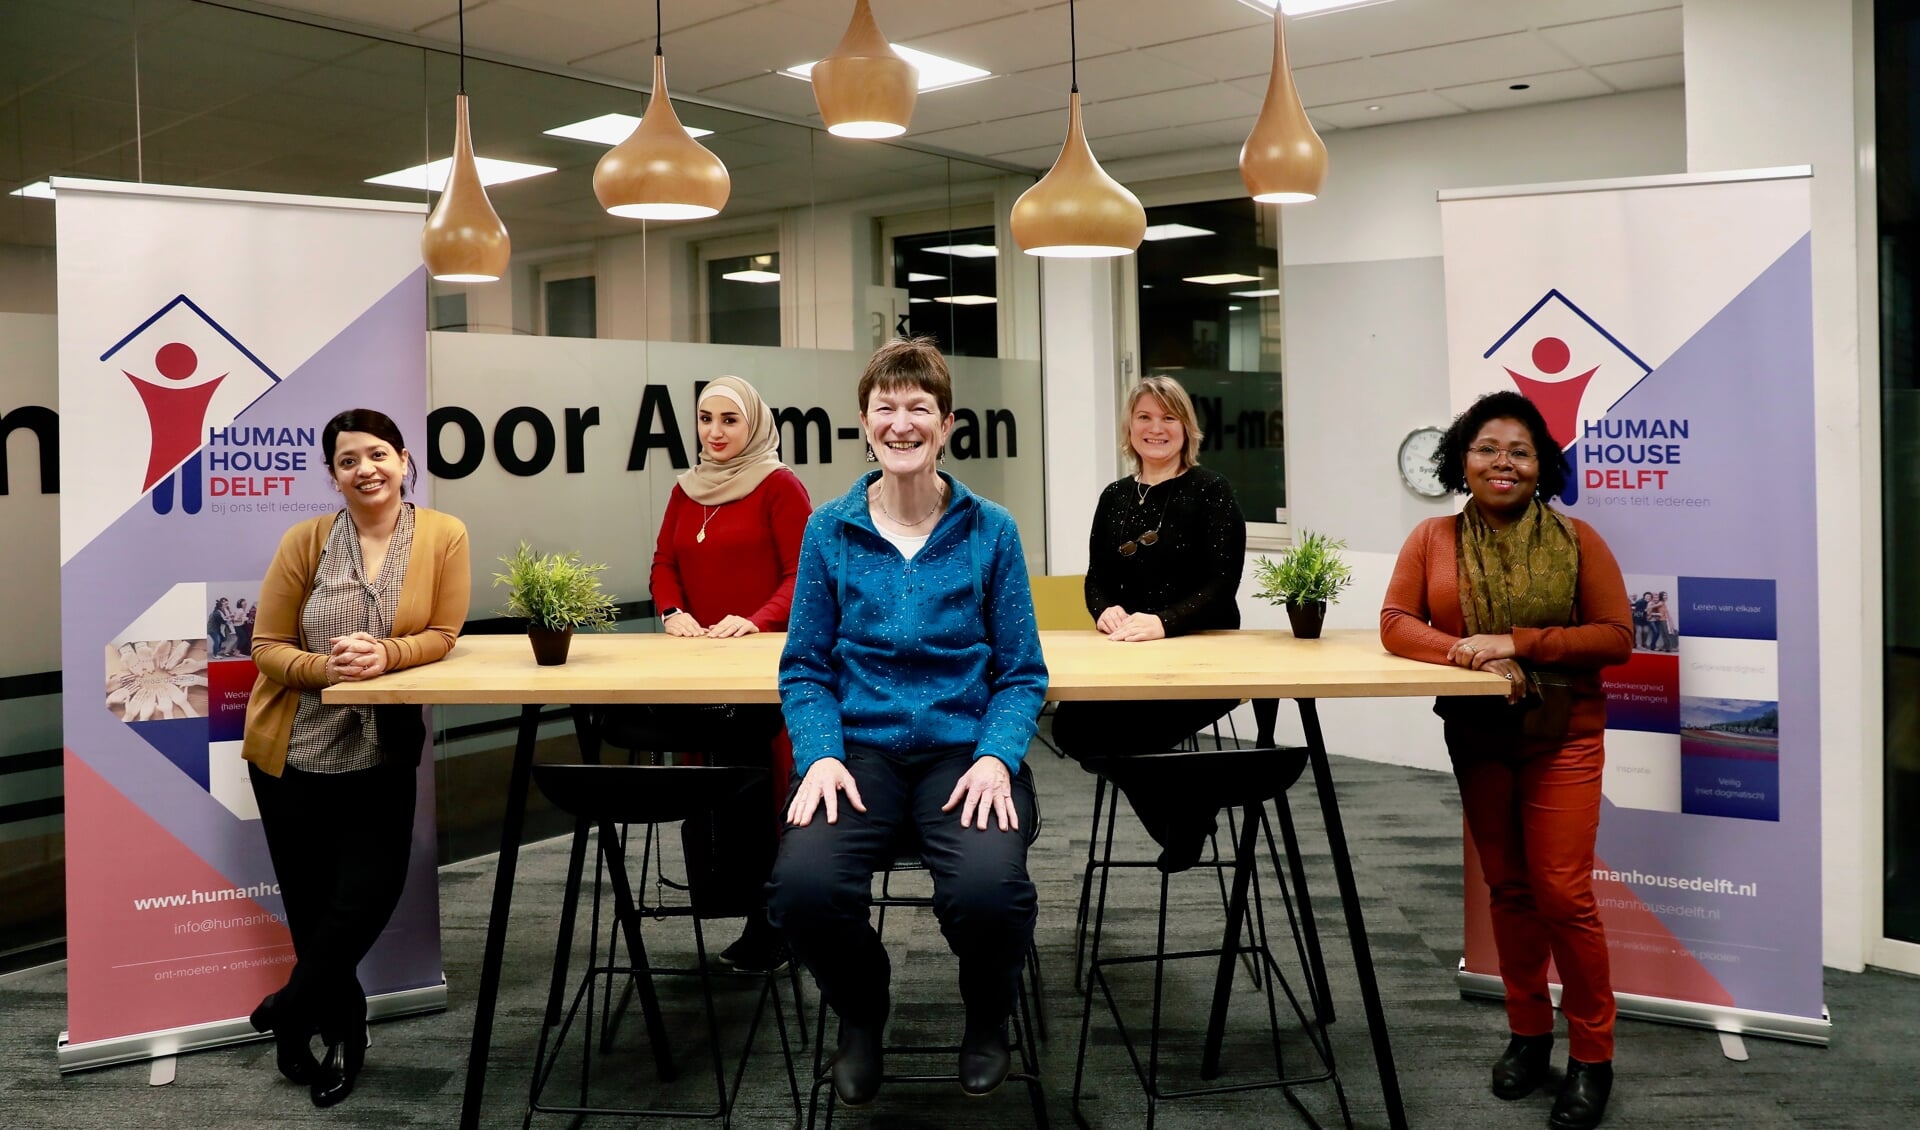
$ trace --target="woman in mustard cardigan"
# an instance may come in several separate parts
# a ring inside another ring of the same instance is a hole
[[[345,498],[344,510],[296,524],[284,537],[262,585],[251,653],[259,672],[247,710],[244,751],[295,949],[296,964],[285,986],[264,999],[249,1019],[257,1030],[275,1033],[278,1070],[295,1082],[308,1084],[315,1106],[333,1106],[350,1094],[367,1046],[365,993],[355,971],[389,921],[405,883],[412,838],[416,775],[427,732],[420,708],[329,705],[320,701],[322,688],[438,660],[452,648],[467,614],[471,581],[467,532],[459,519],[402,501],[412,462],[394,421],[377,411],[354,409],[335,416],[323,430],[322,444],[333,488]],[[323,1063],[315,1060],[309,1041],[316,1032],[327,1046]]]

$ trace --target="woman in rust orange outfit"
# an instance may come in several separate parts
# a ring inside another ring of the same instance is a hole
[[[1557,513],[1547,503],[1563,488],[1569,467],[1534,405],[1516,392],[1484,396],[1452,423],[1436,459],[1442,483],[1470,498],[1461,514],[1421,522],[1401,551],[1381,614],[1381,641],[1395,655],[1495,672],[1513,683],[1507,700],[1441,699],[1437,704],[1470,831],[1487,883],[1512,1040],[1492,1070],[1492,1091],[1503,1100],[1520,1099],[1547,1082],[1555,1027],[1546,974],[1550,957],[1561,974],[1570,1045],[1568,1067],[1548,1121],[1557,1130],[1587,1130],[1601,1122],[1611,1089],[1615,1009],[1607,946],[1591,882],[1602,789],[1606,708],[1599,670],[1628,660],[1633,644],[1630,606],[1619,567],[1603,539],[1586,523]]]

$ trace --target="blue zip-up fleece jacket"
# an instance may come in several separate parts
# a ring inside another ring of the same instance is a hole
[[[952,502],[911,562],[879,534],[868,512],[867,491],[880,472],[874,470],[812,515],[805,530],[779,680],[783,710],[794,749],[795,781],[823,756],[844,760],[846,742],[900,752],[972,746],[978,756],[993,755],[1018,772],[1043,704],[1047,678],[1017,526],[1006,508],[980,497],[943,472]]]

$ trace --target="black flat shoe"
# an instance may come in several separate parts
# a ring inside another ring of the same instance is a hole
[[[249,1023],[256,1032],[263,1033],[273,1031],[277,993],[270,993],[264,997],[249,1016]]]
[[[958,1058],[958,1073],[962,1091],[971,1096],[984,1096],[998,1088],[1008,1075],[1011,1063],[1009,1043],[1004,1024],[979,1032],[969,1030],[964,1036]]]
[[[324,1059],[318,1066],[310,1085],[311,1102],[318,1108],[325,1109],[344,1101],[352,1092],[358,1074],[363,1066],[368,1041],[363,1028],[342,1042],[329,1044]]]
[[[1513,1035],[1505,1051],[1493,1065],[1491,1075],[1491,1091],[1497,1098],[1508,1101],[1518,1100],[1531,1094],[1548,1080],[1554,1038],[1552,1033],[1532,1037]]]
[[[717,959],[722,965],[746,972],[763,973],[784,971],[789,964],[790,959],[782,934],[768,923],[762,911],[757,917],[749,917],[747,925],[741,937],[721,951]]]
[[[1611,1062],[1588,1063],[1569,1058],[1566,1077],[1560,1089],[1547,1124],[1554,1130],[1591,1130],[1599,1125],[1604,1116],[1612,1085],[1613,1073]]]
[[[250,1014],[249,1022],[256,1032],[275,1034],[276,1066],[281,1075],[296,1084],[307,1085],[311,1083],[318,1071],[319,1063],[312,1054],[309,1044],[310,1033],[302,1034],[280,1031],[277,1015],[277,993],[267,995]]]
[[[839,1047],[832,1064],[832,1084],[840,1102],[850,1107],[864,1107],[872,1102],[880,1087],[883,1074],[883,1061],[881,1035],[883,1024],[860,1025],[842,1022]]]

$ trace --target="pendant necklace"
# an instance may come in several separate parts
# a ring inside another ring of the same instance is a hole
[[[1136,493],[1138,505],[1144,506],[1147,495],[1152,488],[1152,484],[1147,484],[1143,482],[1136,475]]]
[[[695,539],[697,543],[703,543],[706,539],[706,532],[707,526],[713,516],[724,502],[709,508],[703,505],[705,516]]]

